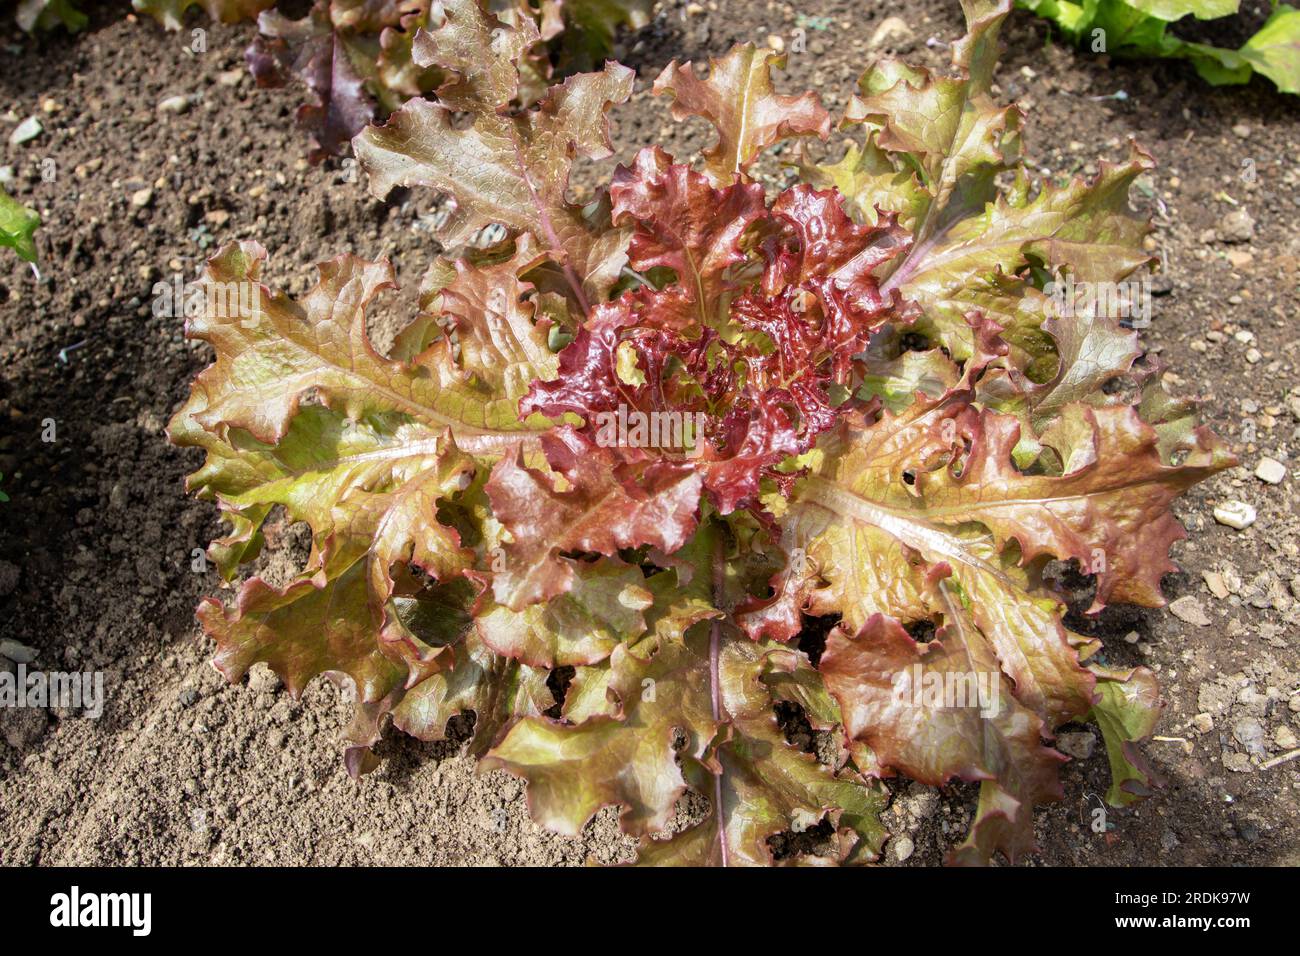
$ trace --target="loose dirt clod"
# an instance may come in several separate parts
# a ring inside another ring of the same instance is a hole
[[[1181,620],[1199,627],[1209,626],[1212,622],[1196,599],[1189,595],[1175,600],[1169,604],[1169,611]]]

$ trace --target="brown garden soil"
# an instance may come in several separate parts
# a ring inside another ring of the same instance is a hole
[[[40,668],[103,671],[108,701],[101,719],[20,709],[0,709],[0,862],[7,864],[555,864],[628,858],[611,810],[600,814],[576,840],[548,835],[528,819],[521,783],[500,772],[479,776],[453,743],[424,744],[390,731],[379,747],[386,762],[358,783],[345,774],[337,745],[349,708],[336,686],[319,680],[296,702],[264,668],[231,687],[207,664],[212,648],[192,617],[200,596],[222,593],[214,572],[194,573],[190,556],[218,531],[214,506],[186,499],[182,480],[199,459],[169,446],[162,431],[211,353],[183,339],[180,321],[151,314],[152,285],[179,272],[189,279],[218,243],[251,237],[269,249],[268,282],[300,293],[312,282],[314,263],[346,251],[393,259],[405,290],[387,300],[389,326],[410,313],[414,285],[435,248],[428,227],[431,198],[412,194],[377,203],[345,163],[308,167],[304,140],[291,123],[297,92],[255,90],[241,62],[254,28],[209,25],[207,53],[187,52],[188,37],[130,17],[128,2],[100,2],[84,34],[27,39],[7,21],[0,31],[0,164],[13,167],[12,192],[41,213],[39,280],[11,255],[0,256],[0,469],[10,502],[0,505],[0,637],[35,648]],[[1130,810],[1110,810],[1106,835],[1088,826],[1109,777],[1102,746],[1071,737],[1077,756],[1064,770],[1065,801],[1038,812],[1036,864],[1299,864],[1300,760],[1261,770],[1300,735],[1299,569],[1300,339],[1296,332],[1300,249],[1300,99],[1278,95],[1267,82],[1213,90],[1182,63],[1121,62],[1047,42],[1044,23],[1017,12],[1006,31],[999,92],[1028,110],[1027,156],[1043,175],[1091,174],[1135,135],[1161,163],[1131,199],[1157,221],[1156,252],[1164,261],[1145,344],[1169,363],[1168,388],[1203,398],[1206,420],[1231,442],[1243,465],[1196,488],[1175,506],[1191,536],[1174,550],[1183,570],[1165,583],[1184,614],[1117,607],[1072,626],[1103,637],[1109,662],[1157,670],[1169,705],[1149,753],[1168,786]],[[900,15],[909,28],[884,45],[939,69],[962,25],[954,0],[703,3],[667,0],[650,27],[624,41],[623,58],[641,74],[635,101],[615,114],[618,159],[651,142],[687,157],[707,142],[701,125],[673,126],[649,83],[670,58],[701,59],[736,42],[807,32],[807,51],[792,53],[784,89],[813,88],[841,108],[883,19]],[[938,864],[969,823],[975,792],[967,785],[939,790],[892,781],[887,863]],[[274,580],[301,558],[301,536],[281,528],[257,569]],[[1213,505],[1232,497],[1255,506],[1259,522],[1242,532],[1215,523]],[[10,131],[28,115],[40,116],[46,132],[25,146],[8,145]],[[1252,474],[1262,454],[1285,462],[1290,474],[1273,486]],[[189,96],[186,113],[160,113],[160,100]],[[1210,571],[1228,586],[1217,598],[1202,576]],[[1240,209],[1254,219],[1253,235],[1238,234]],[[1248,19],[1263,17],[1264,0],[1250,0]],[[43,159],[55,161],[53,182],[41,177]],[[57,440],[41,440],[51,418]]]

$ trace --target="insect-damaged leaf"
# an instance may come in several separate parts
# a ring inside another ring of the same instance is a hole
[[[602,805],[619,805],[624,829],[635,836],[660,835],[644,843],[642,863],[763,864],[774,862],[769,839],[789,829],[792,819],[829,817],[833,825],[831,857],[836,861],[873,859],[884,838],[876,817],[884,804],[882,791],[847,769],[837,773],[785,741],[773,710],[774,696],[764,677],[783,665],[811,671],[805,658],[792,665],[790,653],[771,645],[754,644],[733,628],[704,621],[714,617],[710,565],[719,530],[706,527],[682,557],[678,570],[661,572],[646,583],[657,599],[648,616],[655,631],[640,642],[615,648],[603,686],[608,708],[574,724],[537,717],[521,720],[489,755],[485,764],[512,770],[528,779],[530,807],[539,820],[560,832],[575,833]],[[691,787],[714,803],[707,817],[673,836],[663,833],[678,801]]]
[[[353,147],[370,177],[371,191],[381,199],[395,186],[427,185],[452,197],[456,208],[441,238],[450,248],[462,245],[482,228],[493,223],[534,236],[538,247],[562,269],[571,295],[583,311],[606,293],[624,258],[624,234],[593,221],[568,196],[569,171],[575,157],[599,158],[610,154],[604,114],[611,104],[625,101],[632,92],[632,70],[610,62],[602,72],[579,74],[552,88],[535,107],[512,116],[503,111],[518,82],[518,68],[510,55],[528,36],[515,41],[521,28],[510,28],[483,14],[472,0],[449,5],[447,21],[417,50],[417,63],[440,66],[456,77],[442,90],[448,101],[414,100],[393,114],[384,126],[369,128],[357,137]],[[467,129],[452,124],[452,110],[464,110],[473,120]],[[494,31],[499,38],[483,50],[482,36]]]

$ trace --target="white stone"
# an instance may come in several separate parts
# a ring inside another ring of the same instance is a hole
[[[184,113],[190,108],[190,102],[189,98],[183,95],[173,95],[162,100],[157,107],[160,112],[172,114],[179,114]]]
[[[897,837],[890,843],[890,849],[895,860],[899,862],[904,862],[912,856],[915,848],[914,842],[910,836],[905,834]]]
[[[1255,508],[1248,504],[1237,500],[1229,500],[1215,507],[1213,513],[1215,520],[1221,524],[1231,527],[1237,530],[1243,530],[1255,523],[1257,516]]]
[[[15,146],[20,145],[34,139],[43,132],[43,126],[37,118],[32,116],[19,123],[12,133],[9,140],[10,144]]]
[[[1287,477],[1287,471],[1285,465],[1275,459],[1265,456],[1260,459],[1254,473],[1257,478],[1269,484],[1279,484]]]

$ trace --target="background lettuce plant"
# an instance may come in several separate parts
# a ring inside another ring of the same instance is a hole
[[[41,220],[36,213],[8,195],[4,190],[0,187],[0,247],[12,248],[20,257],[29,262],[35,262],[37,255],[33,234]]]
[[[650,146],[584,206],[566,188],[573,162],[609,156],[605,113],[632,94],[633,72],[613,62],[553,86],[530,108],[518,109],[530,28],[488,16],[471,0],[449,0],[445,19],[415,38],[444,79],[434,99],[414,99],[353,143],[377,197],[399,185],[445,192],[454,208],[421,288],[421,309],[382,355],[367,337],[367,317],[394,278],[390,265],[345,255],[320,265],[318,284],[299,301],[263,286],[253,315],[200,314],[186,328],[217,354],[168,428],[174,441],[206,452],[188,487],[218,504],[229,530],[209,551],[226,580],[260,552],[263,524],[275,509],[311,526],[311,556],[284,588],[250,577],[231,608],[208,598],[198,612],[224,675],[237,682],[256,661],[269,664],[295,695],[320,673],[354,684],[359,699],[345,760],[353,774],[372,768],[383,719],[424,740],[442,739],[453,716],[474,713],[468,745],[483,763],[525,777],[534,818],[561,833],[576,833],[600,807],[615,806],[644,863],[867,862],[880,853],[887,778],[979,782],[976,819],[952,861],[979,864],[999,850],[1014,859],[1033,848],[1033,807],[1062,795],[1052,732],[1070,722],[1095,721],[1109,749],[1113,805],[1127,804],[1156,783],[1136,744],[1153,730],[1162,703],[1151,671],[1105,667],[1099,641],[1071,632],[1051,561],[1073,562],[1096,580],[1091,614],[1115,600],[1158,607],[1171,544],[1184,534],[1169,505],[1185,488],[1233,462],[1187,404],[1165,395],[1133,332],[1090,310],[1063,316],[1042,287],[1051,276],[1114,283],[1150,265],[1140,243],[1150,227],[1128,209],[1128,187],[1152,162],[1142,151],[1063,187],[1031,183],[1018,158],[1023,114],[991,98],[998,32],[1011,0],[964,0],[969,32],[955,47],[955,74],[939,76],[888,58],[868,67],[840,123],[860,135],[838,162],[800,161],[797,183],[770,196],[748,173],[764,150],[791,137],[828,137],[833,121],[814,95],[782,96],[770,84],[777,54],[743,44],[699,71],[673,62],[654,82],[677,118],[704,117],[717,131],[699,171]],[[689,414],[704,427],[691,447],[602,437],[603,422]],[[981,681],[993,694],[984,707],[894,693],[898,674]],[[265,251],[247,241],[226,247],[208,263],[207,284],[259,283]]]
[[[1273,1],[1272,13],[1266,23],[1238,50],[1182,40],[1166,31],[1170,24],[1190,16],[1200,20],[1212,20],[1237,14],[1241,0],[1023,0],[1018,4],[1054,22],[1072,42],[1089,45],[1098,30],[1105,32],[1106,52],[1124,56],[1152,56],[1188,59],[1204,79],[1215,85],[1247,83],[1255,72],[1268,77],[1283,93],[1300,93],[1300,9]]]
[[[72,0],[19,0],[13,16],[21,29],[28,33],[51,30],[61,26],[70,32],[77,32],[83,28],[89,20]]]

